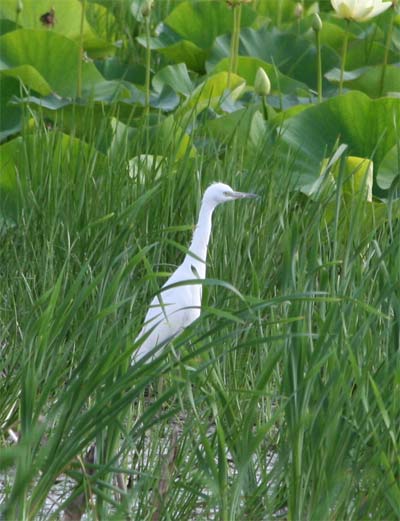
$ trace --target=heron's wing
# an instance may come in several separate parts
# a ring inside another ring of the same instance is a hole
[[[163,286],[159,294],[155,296],[152,300],[145,318],[143,327],[136,340],[148,335],[139,348],[134,354],[134,360],[137,361],[158,345],[163,345],[179,334],[182,330],[200,316],[201,294],[201,285],[198,284],[170,287],[172,285],[182,281],[194,279],[193,273],[182,266],[180,266],[171,276]]]

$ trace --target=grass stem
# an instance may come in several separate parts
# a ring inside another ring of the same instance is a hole
[[[231,75],[232,73],[236,74],[238,65],[238,57],[240,37],[241,13],[242,8],[241,4],[235,4],[233,7],[233,29],[231,38],[230,53],[230,58],[228,74],[228,89],[230,88],[231,82]]]
[[[240,40],[241,18],[242,4],[239,4],[234,11],[235,16],[234,19],[234,41],[233,64],[233,73],[237,73],[238,64],[239,44]]]
[[[150,35],[150,14],[145,17],[145,30],[146,44],[145,67],[145,114],[148,114],[150,106],[150,88],[151,66],[151,58]]]
[[[395,17],[395,11],[393,7],[391,11],[391,16],[387,33],[386,38],[384,56],[381,74],[380,83],[380,87],[379,91],[381,97],[384,93],[384,88],[388,58],[392,37],[394,21]]]
[[[84,30],[85,12],[86,0],[82,0],[81,5],[80,31],[79,36],[79,44],[78,59],[77,82],[77,89],[76,94],[77,98],[82,98],[82,71],[84,59],[84,47],[83,38]]]
[[[343,89],[343,84],[345,67],[346,63],[348,46],[349,32],[349,20],[346,20],[346,25],[344,38],[342,52],[341,65],[340,74],[339,89],[339,93],[341,96]]]
[[[320,31],[315,31],[316,42],[317,56],[317,86],[318,98],[318,102],[322,102],[322,67],[321,48],[320,35]]]

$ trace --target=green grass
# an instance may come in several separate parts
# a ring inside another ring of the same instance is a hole
[[[2,480],[6,480],[3,505],[5,519],[44,519],[43,507],[57,477],[65,473],[79,480],[81,467],[77,458],[95,441],[99,457],[81,487],[97,501],[87,510],[94,519],[124,519],[129,511],[132,519],[182,519],[265,520],[280,514],[287,519],[398,519],[400,508],[399,468],[400,414],[400,232],[398,220],[390,220],[365,234],[360,203],[353,202],[346,217],[339,193],[317,202],[289,190],[291,167],[276,160],[279,142],[264,148],[250,163],[236,140],[225,148],[207,147],[194,158],[187,156],[175,163],[173,139],[160,175],[156,168],[133,180],[128,176],[127,161],[136,149],[143,154],[149,136],[144,129],[109,158],[82,146],[59,148],[60,134],[39,128],[26,143],[21,163],[20,208],[16,226],[2,231],[0,255],[0,332],[2,383],[0,418],[3,448],[0,457]],[[150,298],[181,259],[196,219],[201,193],[214,179],[230,183],[237,189],[257,191],[260,200],[226,205],[216,210],[202,318],[173,343],[173,351],[150,364],[129,368],[130,355]],[[112,477],[118,472],[132,478],[132,487],[118,500]],[[88,111],[86,129],[88,142],[101,138]],[[10,444],[8,428],[21,432],[21,443]],[[336,218],[327,223],[326,208],[333,202]],[[230,282],[242,297],[217,281]]]

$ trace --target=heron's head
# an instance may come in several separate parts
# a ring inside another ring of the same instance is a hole
[[[222,183],[216,182],[218,183],[214,183],[207,188],[204,194],[203,200],[215,206],[219,204],[237,199],[250,198],[254,198],[258,196],[256,194],[239,192],[232,189],[229,185]]]

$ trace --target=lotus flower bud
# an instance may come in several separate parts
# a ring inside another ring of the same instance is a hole
[[[314,13],[312,23],[312,27],[315,32],[319,32],[322,28],[323,24],[322,25],[322,21],[318,13]]]
[[[154,0],[146,0],[143,5],[141,11],[142,16],[146,18],[147,17],[150,15],[151,10],[153,7]]]
[[[231,8],[233,8],[241,4],[249,4],[254,0],[226,0],[227,5]]]
[[[267,74],[263,68],[259,67],[256,74],[254,85],[254,89],[257,94],[261,96],[266,96],[270,93],[271,89],[271,85],[270,80]]]
[[[294,13],[295,17],[298,18],[302,18],[304,12],[304,8],[302,3],[298,2],[297,2],[295,6]]]

